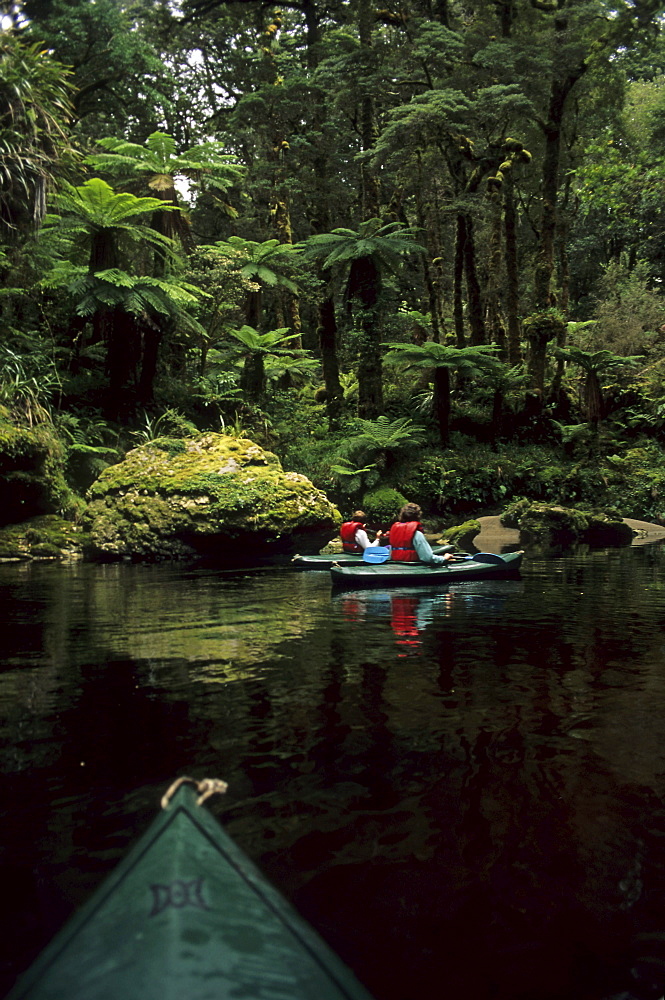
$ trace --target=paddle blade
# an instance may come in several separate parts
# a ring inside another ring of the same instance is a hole
[[[385,563],[390,557],[390,547],[374,546],[365,549],[363,553],[363,561],[367,563]]]

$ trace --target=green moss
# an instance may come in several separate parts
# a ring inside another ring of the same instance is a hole
[[[170,455],[182,454],[186,451],[186,447],[185,443],[182,439],[176,438],[161,437],[153,441],[152,445]]]
[[[5,559],[55,558],[66,559],[82,557],[89,548],[90,538],[79,526],[56,515],[45,515],[35,517],[18,524],[8,525],[0,529],[0,558]]]
[[[457,545],[462,548],[473,542],[473,539],[480,533],[481,529],[480,523],[476,519],[471,519],[460,524],[445,528],[442,535],[446,542]]]
[[[74,511],[75,499],[66,483],[64,476],[65,450],[50,422],[31,427],[18,426],[12,422],[3,406],[0,410],[0,520],[5,523],[17,522],[38,514]]]

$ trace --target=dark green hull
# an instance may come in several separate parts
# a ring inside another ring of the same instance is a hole
[[[203,1000],[372,1000],[341,961],[265,879],[227,835],[204,806],[198,806],[192,787],[182,785],[166,808],[93,897],[62,930],[13,989],[7,1000]]]
[[[330,570],[335,564],[346,567],[367,565],[363,562],[362,556],[345,553],[336,554],[304,556],[297,555],[292,558],[292,563],[295,568],[311,570]],[[434,554],[443,554],[454,550],[454,545],[443,545],[433,548]]]
[[[481,553],[477,559],[448,563],[443,566],[430,567],[422,564],[389,562],[377,565],[363,564],[354,567],[332,566],[330,571],[333,586],[352,588],[367,588],[391,586],[439,586],[454,582],[517,575],[519,571],[524,552],[520,551],[500,556]],[[491,561],[481,561],[481,559],[491,559]]]

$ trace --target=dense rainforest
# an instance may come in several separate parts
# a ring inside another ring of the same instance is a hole
[[[0,54],[0,453],[4,524],[39,513],[59,513],[75,521],[98,474],[144,441],[180,439],[206,430],[251,440],[278,455],[285,469],[304,474],[345,512],[360,504],[377,520],[389,519],[406,497],[444,525],[523,497],[574,506],[610,505],[626,516],[658,520],[665,512],[665,200],[665,41],[662,34],[663,0],[407,0],[388,6],[368,0],[181,0],[26,0],[3,8]],[[30,478],[39,463],[41,488]]]

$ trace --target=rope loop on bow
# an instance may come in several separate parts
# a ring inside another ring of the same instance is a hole
[[[187,776],[182,776],[174,781],[162,797],[161,802],[161,808],[166,809],[175,793],[182,784],[186,783],[194,785],[199,795],[196,804],[200,806],[204,802],[214,794],[222,794],[226,793],[228,786],[227,782],[214,778],[212,779],[208,778],[197,780]]]

